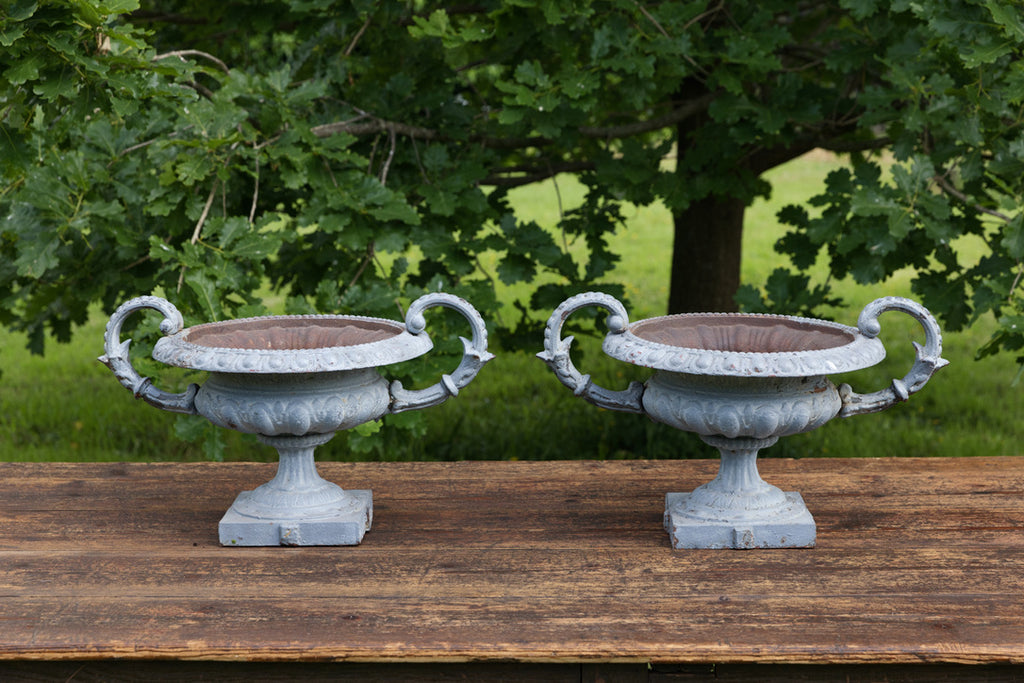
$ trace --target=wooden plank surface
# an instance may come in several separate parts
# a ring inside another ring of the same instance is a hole
[[[690,490],[714,476],[718,461],[378,463],[322,463],[321,473],[344,487],[374,489],[374,525],[361,546],[342,548],[220,548],[216,522],[238,493],[272,477],[272,464],[0,464],[0,659],[102,658],[375,662],[603,662],[915,664],[1024,664],[1024,457],[965,459],[763,460],[761,474],[782,489],[801,491],[818,524],[818,546],[811,550],[673,551],[660,524],[665,492]]]

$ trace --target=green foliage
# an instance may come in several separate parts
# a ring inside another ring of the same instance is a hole
[[[955,329],[991,311],[1005,324],[983,353],[1024,347],[1019,326],[1024,249],[1024,134],[1022,128],[1024,20],[1013,0],[958,0],[805,2],[788,0],[640,3],[630,0],[488,0],[470,6],[408,1],[238,0],[229,3],[153,0],[13,0],[0,9],[0,324],[28,332],[32,349],[42,352],[47,334],[64,341],[96,301],[108,311],[130,296],[157,291],[174,301],[190,323],[264,313],[268,283],[287,311],[352,312],[398,318],[402,303],[438,287],[465,296],[480,308],[505,345],[533,338],[543,316],[564,296],[596,286],[618,293],[608,237],[622,225],[621,204],[661,201],[678,214],[705,197],[736,197],[748,202],[770,190],[762,172],[814,146],[855,152],[852,170],[833,175],[824,194],[810,201],[820,215],[789,208],[783,215],[794,231],[779,244],[800,269],[827,252],[833,275],[875,282],[908,265],[920,272],[914,288]],[[587,195],[553,227],[522,220],[508,201],[508,189],[564,172],[579,174]],[[749,288],[742,296],[754,307],[804,310],[833,301],[827,287],[774,274],[766,297]],[[534,283],[512,316],[500,316],[496,286]],[[965,235],[984,240],[986,252],[973,264],[963,261],[957,241]],[[894,162],[889,174],[867,151],[889,149]],[[435,333],[440,340],[461,332],[455,323]],[[675,150],[676,169],[662,163]]]
[[[846,2],[873,44],[883,69],[878,79],[857,96],[862,123],[873,126],[878,148],[888,150],[884,166],[879,158],[855,153],[851,169],[832,172],[824,192],[808,201],[820,211],[813,218],[804,210],[791,207],[780,212],[779,219],[794,229],[777,244],[799,270],[809,267],[824,252],[832,280],[848,277],[859,283],[883,282],[902,268],[914,270],[913,291],[952,330],[959,330],[992,312],[1001,326],[979,355],[1024,349],[1024,327],[1018,324],[1024,311],[1021,281],[1024,269],[1024,24],[1018,3],[989,1],[902,3]],[[807,276],[791,273],[788,288],[799,297],[806,297]],[[985,245],[981,250],[965,249],[968,239]],[[783,309],[793,302],[782,300]]]
[[[616,216],[599,197],[571,216],[565,234],[584,239],[591,253],[579,258],[538,226],[518,222],[501,189],[489,192],[481,185],[503,162],[486,136],[533,135],[531,122],[505,128],[462,94],[477,88],[536,88],[546,82],[539,63],[522,62],[512,72],[464,66],[465,45],[482,39],[478,29],[463,25],[449,40],[434,39],[451,27],[442,9],[423,16],[404,3],[338,5],[294,1],[219,7],[205,3],[75,2],[15,3],[3,17],[3,174],[8,183],[0,204],[6,215],[0,246],[6,266],[0,272],[3,323],[30,332],[33,348],[41,352],[46,331],[65,341],[72,325],[82,323],[88,302],[100,300],[107,309],[128,296],[160,289],[194,322],[264,312],[257,290],[265,280],[286,294],[293,309],[397,315],[398,301],[437,286],[478,299],[491,281],[527,281],[549,271],[568,292],[605,274],[614,261],[603,236]],[[496,273],[483,271],[478,256],[488,250],[501,255]],[[529,49],[514,35],[507,49],[520,53]],[[492,292],[477,306],[495,306]],[[579,213],[591,207],[598,221]]]
[[[768,278],[764,288],[764,293],[749,285],[742,285],[737,295],[737,300],[745,311],[756,313],[767,313],[784,310],[790,315],[798,315],[813,316],[822,306],[837,306],[842,303],[838,298],[829,296],[829,287],[820,284],[810,288],[811,276],[804,274],[793,274],[783,268],[776,268]]]

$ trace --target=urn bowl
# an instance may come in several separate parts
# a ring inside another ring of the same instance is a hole
[[[626,326],[622,333],[605,337],[604,351],[616,359],[658,370],[646,384],[642,399],[642,410],[654,420],[705,436],[743,437],[761,439],[790,435],[818,428],[837,415],[842,407],[838,388],[827,378],[828,374],[851,371],[874,365],[886,357],[881,341],[863,335],[855,328],[825,321],[788,316],[728,314],[679,314],[643,320]]]
[[[152,356],[165,364],[210,372],[209,378],[199,387],[195,397],[195,411],[217,426],[267,436],[325,433],[351,428],[385,415],[391,402],[388,383],[375,368],[421,356],[433,347],[427,334],[412,335],[403,324],[391,320],[362,317],[317,315],[261,317],[197,325],[159,339]]]

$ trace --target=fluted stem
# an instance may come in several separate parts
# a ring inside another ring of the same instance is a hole
[[[702,436],[702,440],[719,449],[721,456],[719,471],[715,479],[695,489],[689,500],[689,506],[710,518],[728,519],[744,517],[764,511],[787,505],[785,493],[762,479],[758,471],[756,461],[759,450],[774,444],[778,439],[730,439],[723,437]]]
[[[317,472],[314,453],[316,447],[329,441],[333,434],[313,435],[302,437],[261,437],[262,441],[275,447],[279,455],[279,461],[277,473],[267,486],[283,491],[309,491],[320,487],[326,482]]]
[[[340,487],[322,478],[317,472],[314,453],[316,447],[329,441],[333,434],[315,434],[300,437],[288,436],[259,436],[261,441],[276,448],[279,454],[278,470],[274,478],[240,498],[233,506],[239,513],[250,517],[284,519],[306,518],[318,515],[331,514],[356,506],[358,502],[353,499]]]

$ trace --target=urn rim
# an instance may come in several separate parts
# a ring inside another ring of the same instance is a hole
[[[631,323],[620,333],[607,334],[603,346],[605,353],[619,360],[654,369],[691,374],[746,377],[795,377],[818,376],[847,372],[873,366],[885,358],[885,350],[881,341],[863,334],[856,328],[825,320],[782,315],[743,313],[688,313],[650,318]]]
[[[428,352],[433,346],[427,333],[411,334],[403,323],[383,318],[349,315],[283,315],[256,317],[206,323],[187,328],[158,340],[152,354],[155,360],[169,365],[202,371],[253,374],[280,374],[340,371],[378,367],[416,358]]]

